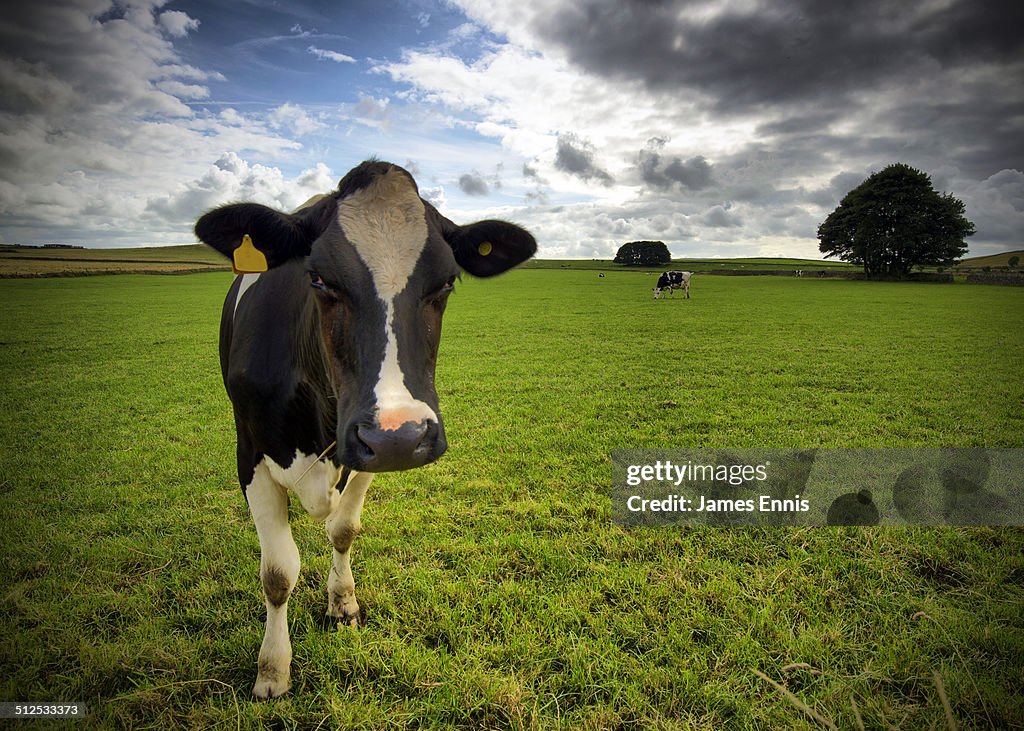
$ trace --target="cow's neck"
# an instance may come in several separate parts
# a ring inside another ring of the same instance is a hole
[[[336,436],[337,412],[337,402],[336,387],[330,380],[331,367],[324,346],[321,333],[320,313],[312,294],[307,295],[300,320],[295,330],[297,340],[295,350],[300,379],[312,393],[320,424],[321,442],[320,449],[326,449]]]

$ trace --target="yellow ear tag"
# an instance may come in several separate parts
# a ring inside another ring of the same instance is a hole
[[[487,241],[483,241],[478,246],[478,253],[482,256],[486,257],[491,253],[493,248],[491,243]]]
[[[251,237],[247,234],[245,234],[240,245],[233,251],[233,270],[235,274],[256,273],[265,272],[269,269],[265,255],[254,246]]]

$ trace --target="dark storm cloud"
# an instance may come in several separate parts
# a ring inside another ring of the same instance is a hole
[[[585,180],[595,180],[606,186],[615,182],[610,174],[595,164],[593,146],[571,133],[566,133],[558,136],[555,167],[564,172],[575,175]]]
[[[829,181],[829,185],[819,190],[810,191],[807,196],[807,200],[824,208],[834,208],[847,193],[865,180],[867,176],[863,173],[849,172],[844,171],[836,175]]]
[[[828,129],[830,125],[843,119],[843,114],[839,110],[828,112],[805,112],[798,115],[787,116],[783,118],[764,123],[758,126],[756,130],[758,137],[764,137],[791,136],[798,137],[817,132],[824,129]]]
[[[886,121],[899,130],[926,130],[928,134],[902,135],[892,141],[893,159],[899,158],[902,150],[910,149],[921,155],[943,160],[958,167],[965,174],[983,178],[999,170],[1009,168],[1024,170],[1024,93],[1024,83],[1018,83],[1019,95],[1015,98],[1007,94],[1005,90],[981,83],[972,84],[970,91],[973,97],[967,104],[938,99],[925,103],[901,105],[887,113]]]
[[[1019,62],[1024,43],[1024,4],[1015,0],[991,2],[956,0],[944,9],[941,3],[908,3],[903,0],[865,0],[854,5],[798,0],[759,3],[755,8],[708,10],[709,4],[677,1],[652,2],[588,0],[566,5],[536,25],[536,33],[564,48],[572,61],[590,71],[610,77],[639,79],[652,89],[694,88],[712,96],[719,111],[757,111],[761,106],[800,101],[842,102],[850,93],[875,87],[895,75],[981,63]]]
[[[656,140],[654,145],[638,153],[637,164],[642,179],[650,186],[661,189],[667,189],[677,185],[695,191],[709,187],[713,182],[712,167],[702,155],[694,156],[684,161],[678,156],[664,158],[657,150],[661,148],[661,140]]]
[[[687,146],[686,129],[664,125],[657,134],[676,138],[671,153],[664,138],[654,137],[635,157],[635,172],[650,194],[688,193],[684,198],[713,205],[715,198],[744,202],[742,212],[713,209],[694,219],[718,231],[739,229],[726,225],[742,220],[744,226],[772,234],[814,235],[812,224],[869,175],[898,160],[927,171],[942,190],[963,197],[978,226],[977,240],[1019,242],[1019,234],[1007,236],[1023,218],[1016,189],[986,187],[983,182],[1002,173],[1024,171],[1024,42],[1024,2],[864,0],[853,5],[799,0],[607,2],[603,0],[553,1],[536,18],[531,29],[544,45],[557,47],[577,68],[612,81],[641,86],[659,98],[665,110],[686,109],[680,120],[696,113],[707,119],[752,124],[749,138],[725,151],[706,146],[715,165]],[[784,206],[796,213],[773,218]]]

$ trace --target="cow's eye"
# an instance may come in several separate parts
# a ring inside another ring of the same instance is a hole
[[[313,288],[324,291],[328,288],[325,283],[318,273],[314,271],[309,272],[310,279],[310,283]]]
[[[454,283],[457,277],[453,275],[424,298],[428,300],[437,300],[445,297],[454,290]]]

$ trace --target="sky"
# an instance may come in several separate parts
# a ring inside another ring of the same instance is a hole
[[[422,195],[457,223],[499,217],[530,228],[545,258],[609,258],[628,240],[662,240],[676,257],[793,256],[820,258],[815,230],[849,190],[891,163],[902,162],[929,173],[936,188],[962,199],[978,233],[968,240],[971,256],[1022,248],[1024,215],[1024,4],[1017,0],[861,0],[850,4],[804,0],[182,0],[49,0],[6,9],[0,20],[0,242],[114,247],[195,243],[192,226],[202,212],[226,202],[255,201],[287,211],[332,188],[347,171],[369,156],[394,162],[414,173]]]

